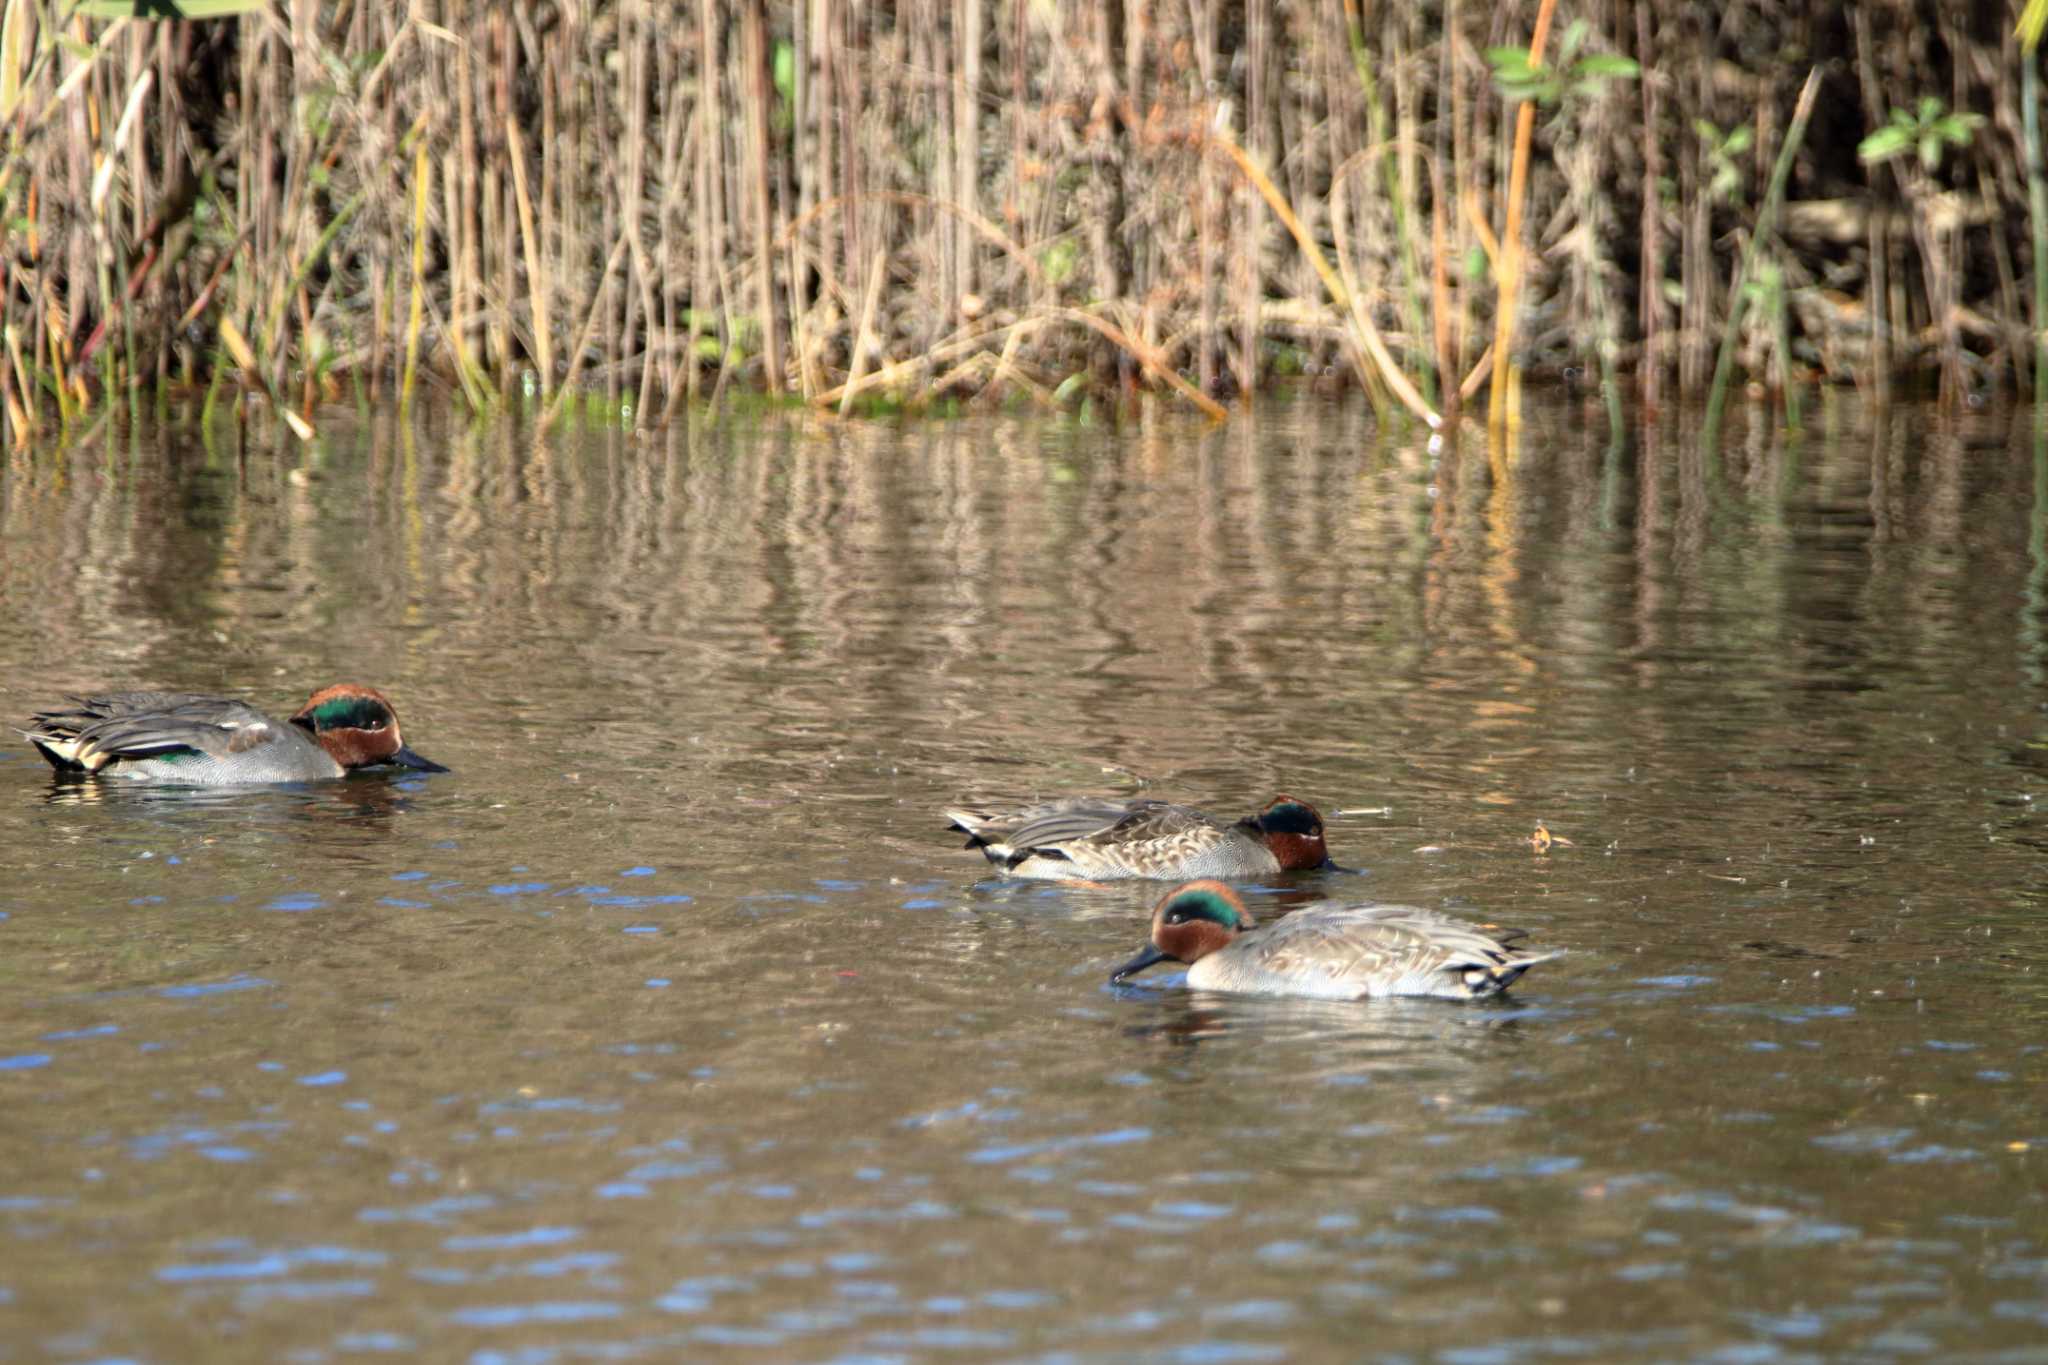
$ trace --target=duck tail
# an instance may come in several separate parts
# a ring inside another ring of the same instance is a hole
[[[1546,953],[1510,956],[1498,961],[1481,963],[1467,962],[1456,967],[1462,982],[1473,997],[1485,997],[1503,993],[1532,966],[1564,956],[1564,950],[1554,950]]]
[[[979,813],[963,809],[949,809],[940,813],[949,821],[949,829],[968,835],[965,848],[986,848],[991,841],[986,831],[990,818]]]
[[[20,730],[19,733],[33,745],[52,767],[60,771],[91,771],[93,767],[81,759],[78,736],[36,731]]]
[[[950,822],[950,828],[968,836],[963,848],[980,850],[991,864],[1011,869],[1035,850],[1014,848],[1006,839],[1007,830],[995,828],[997,818],[962,808],[941,812]]]

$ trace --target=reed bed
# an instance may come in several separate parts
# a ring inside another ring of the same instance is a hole
[[[550,417],[594,399],[636,424],[745,387],[841,413],[993,402],[1056,406],[1154,388],[1211,413],[1283,381],[1350,386],[1436,422],[1490,384],[1497,419],[1523,379],[1634,387],[1651,403],[1737,380],[1788,396],[1816,381],[1965,395],[2035,382],[2044,232],[2033,47],[2003,9],[1921,5],[1707,7],[1620,0],[1422,7],[1347,0],[897,0],[549,0],[509,5],[476,0],[0,0],[0,184],[7,242],[0,414],[10,441],[191,392],[261,396],[302,430],[326,401],[409,401],[423,390]]]

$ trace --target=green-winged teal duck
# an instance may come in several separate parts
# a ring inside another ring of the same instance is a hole
[[[1016,877],[1105,881],[1125,879],[1260,878],[1286,871],[1315,869],[1330,866],[1322,818],[1313,806],[1282,794],[1256,814],[1234,822],[1190,807],[1156,800],[1116,801],[1083,798],[1060,800],[1009,811],[955,809],[944,812],[956,828],[969,835],[967,847],[980,848],[991,864]]]
[[[130,692],[71,697],[71,706],[36,713],[32,729],[21,731],[57,770],[164,783],[216,785],[281,783],[339,778],[354,769],[389,763],[426,772],[449,771],[405,746],[392,704],[374,688],[341,683],[316,692],[287,722],[278,720],[236,699],[182,693]]]
[[[1116,983],[1168,958],[1188,964],[1187,981],[1191,988],[1222,992],[1351,1000],[1374,996],[1419,995],[1463,999],[1500,994],[1532,965],[1562,955],[1557,952],[1533,954],[1509,945],[1521,935],[1511,931],[1498,939],[1474,926],[1413,906],[1328,904],[1296,911],[1260,930],[1235,891],[1220,882],[1203,879],[1173,889],[1154,908],[1149,946],[1111,975]]]

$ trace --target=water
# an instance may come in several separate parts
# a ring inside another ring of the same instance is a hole
[[[0,1359],[1047,1360],[1073,1361],[2048,1360],[2048,981],[2040,797],[2048,781],[2048,517],[2023,418],[1871,414],[1837,403],[1799,440],[1750,435],[1710,463],[1676,419],[1617,456],[1577,410],[1546,414],[1497,470],[1480,442],[1438,460],[1351,409],[1273,406],[1218,432],[1162,411],[1112,430],[992,419],[899,428],[766,418],[637,439],[332,424],[319,445],[217,452],[175,442],[13,458],[0,476],[0,702],[11,721],[68,690],[109,683],[229,690],[286,711],[327,681],[366,680],[394,696],[410,743],[454,774],[197,795],[53,781],[25,744],[0,745]],[[1243,814],[1283,790],[1321,803],[1341,872],[1253,891],[1266,915],[1318,891],[1438,906],[1569,948],[1497,1008],[1410,1001],[1351,1006],[1190,996],[1167,969],[1110,989],[1160,888],[998,884],[935,815],[960,797],[1143,791]]]

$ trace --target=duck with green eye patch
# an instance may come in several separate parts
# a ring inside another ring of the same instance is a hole
[[[1327,904],[1297,911],[1260,930],[1235,889],[1216,881],[1195,881],[1171,890],[1154,909],[1149,946],[1113,973],[1111,983],[1120,983],[1160,961],[1175,960],[1188,964],[1187,984],[1195,990],[1353,1000],[1376,996],[1415,995],[1470,999],[1501,994],[1532,965],[1561,956],[1561,952],[1531,953],[1512,945],[1521,935],[1513,930],[1496,937],[1473,926],[1416,906]]]
[[[357,769],[389,764],[424,772],[449,771],[409,748],[402,739],[394,707],[379,691],[359,684],[338,684],[315,693],[288,721],[280,721],[236,699],[185,693],[125,692],[72,697],[70,707],[39,711],[23,734],[59,773],[75,773],[170,784],[199,785],[270,784],[340,778]]]

